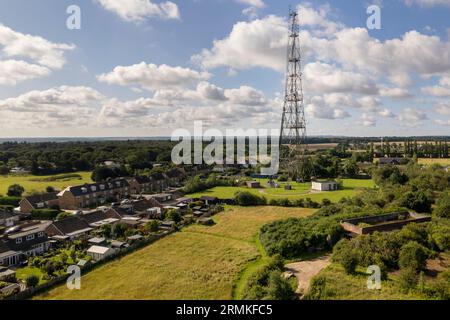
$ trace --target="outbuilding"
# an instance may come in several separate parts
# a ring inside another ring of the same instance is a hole
[[[95,246],[91,246],[87,251],[87,254],[92,257],[93,260],[98,261],[99,261],[105,258],[114,253],[114,249],[102,246],[93,245]]]
[[[334,191],[338,190],[338,183],[335,181],[313,181],[312,184],[312,190],[321,191]]]

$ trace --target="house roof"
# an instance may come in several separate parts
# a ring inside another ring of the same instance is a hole
[[[154,172],[156,173],[151,174],[151,178],[154,180],[165,180],[166,178],[166,176],[162,173],[158,172]]]
[[[53,222],[53,226],[58,230],[64,235],[74,235],[88,231],[92,229],[86,221],[77,216],[73,216],[65,219]]]
[[[123,178],[118,178],[120,179],[116,179],[108,181],[97,183],[81,185],[68,187],[64,191],[59,194],[60,195],[65,192],[71,192],[74,196],[78,196],[90,194],[98,192],[114,190],[120,188],[129,187],[129,183]]]
[[[81,216],[79,216],[89,224],[93,224],[98,222],[112,218],[120,219],[121,217],[118,213],[113,210],[109,209],[105,211],[101,210],[100,210],[87,213]]]
[[[42,203],[54,200],[58,200],[58,192],[52,192],[50,193],[46,193],[35,195],[24,197],[24,200],[26,200],[34,207],[36,207],[38,203]]]
[[[135,176],[134,179],[138,184],[150,183],[151,181],[150,177],[148,176]]]

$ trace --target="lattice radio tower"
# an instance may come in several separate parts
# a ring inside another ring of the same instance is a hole
[[[290,176],[299,179],[307,179],[311,178],[312,172],[309,170],[308,159],[306,155],[307,149],[307,138],[303,91],[302,84],[302,66],[298,17],[299,15],[297,11],[289,9],[290,24],[289,27],[289,35],[287,55],[287,65],[284,102],[280,136],[280,146],[285,146],[281,153],[281,168],[287,170]]]

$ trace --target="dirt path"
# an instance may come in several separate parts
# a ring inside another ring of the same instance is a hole
[[[331,264],[331,255],[326,255],[321,257],[310,260],[292,263],[286,265],[287,271],[291,271],[297,278],[299,283],[298,286],[297,293],[302,294],[306,293],[309,287],[310,282],[311,278],[318,274],[322,270]]]

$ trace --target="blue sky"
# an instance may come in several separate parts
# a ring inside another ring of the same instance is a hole
[[[450,135],[450,0],[333,1],[205,0],[164,1],[150,0],[66,0],[14,1],[0,0],[0,137],[33,136],[146,136],[170,135],[177,128],[192,129],[194,120],[203,120],[206,127],[222,129],[229,128],[278,128],[281,116],[286,45],[287,10],[290,4],[300,10],[302,47],[304,58],[305,107],[310,135]],[[66,26],[66,8],[77,4],[81,10],[81,30],[69,30]],[[381,8],[381,30],[368,30],[366,8],[374,3]]]

